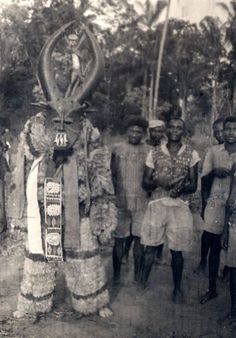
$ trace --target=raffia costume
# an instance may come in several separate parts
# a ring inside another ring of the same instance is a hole
[[[21,136],[18,152],[18,166],[16,172],[16,186],[15,217],[22,218],[26,212],[27,228],[27,239],[23,278],[21,285],[17,308],[15,316],[20,317],[30,314],[47,313],[52,309],[53,292],[55,287],[55,274],[59,266],[63,268],[70,293],[74,310],[86,315],[91,314],[107,306],[109,302],[109,296],[106,284],[106,276],[99,252],[98,241],[103,242],[109,238],[116,225],[116,211],[113,201],[113,189],[110,171],[110,155],[107,149],[100,145],[98,129],[93,128],[88,120],[84,119],[77,133],[68,133],[75,142],[73,153],[64,164],[56,168],[52,158],[52,142],[54,131],[47,131],[42,118],[38,121],[39,114],[27,122]],[[62,188],[62,201],[56,194]]]

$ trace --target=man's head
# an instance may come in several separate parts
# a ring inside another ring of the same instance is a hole
[[[145,134],[146,130],[148,126],[148,123],[144,118],[140,117],[133,117],[135,118],[130,118],[127,123],[127,128],[128,142],[131,144],[136,145],[140,143],[144,134]]]
[[[223,124],[224,130],[224,139],[226,143],[231,144],[236,143],[236,116],[230,116],[225,119]]]
[[[69,34],[67,38],[69,43],[69,44],[71,48],[76,47],[78,43],[78,36],[75,34],[70,34],[70,36]]]
[[[159,144],[164,135],[165,129],[165,125],[164,121],[160,120],[153,120],[149,121],[149,132],[151,144],[154,145],[154,146]]]
[[[185,131],[185,123],[181,118],[177,117],[174,117],[170,119],[167,126],[166,134],[168,138],[169,141],[178,142],[180,142],[183,135]]]
[[[218,119],[214,121],[213,126],[213,135],[219,144],[225,143],[224,142],[224,129],[223,125],[224,123],[224,119],[222,118],[218,118]]]

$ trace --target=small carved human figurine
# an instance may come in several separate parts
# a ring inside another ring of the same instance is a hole
[[[66,92],[66,97],[72,95],[75,91],[83,82],[85,75],[90,63],[90,61],[85,65],[83,65],[83,51],[80,52],[78,48],[80,43],[80,41],[78,35],[74,34],[69,34],[66,38],[67,44],[68,44],[71,55],[71,61],[72,65],[70,77],[70,82]]]
[[[78,46],[78,36],[75,34],[69,34],[66,40],[68,44],[71,51],[72,67],[71,72],[71,76],[69,85],[67,89],[66,96],[70,96],[72,93],[73,89],[81,84],[83,80],[82,68],[81,61],[82,61],[81,56],[77,48]]]

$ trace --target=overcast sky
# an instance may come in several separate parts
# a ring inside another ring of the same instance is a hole
[[[198,22],[204,17],[208,15],[215,16],[219,17],[222,21],[226,20],[227,16],[218,4],[220,2],[227,4],[229,4],[230,0],[171,0],[170,17],[175,17],[191,21],[192,22]],[[138,0],[128,0],[135,4]],[[154,5],[157,0],[151,0]],[[165,16],[165,13],[162,14],[162,20]],[[145,2],[145,0],[140,1]]]
[[[227,4],[231,1],[229,0],[172,0],[171,3],[170,17],[175,17],[180,18],[194,22],[199,22],[203,17],[207,15],[218,16],[222,21],[226,21],[226,15],[217,4],[219,2],[223,2]],[[6,5],[12,2],[12,0],[0,0],[0,5]],[[32,1],[30,0],[20,0],[20,2],[26,4]],[[129,0],[130,2],[137,3],[137,0]],[[157,0],[150,0],[155,4]],[[144,2],[146,0],[138,0]],[[164,19],[164,12],[163,17]],[[97,0],[92,0],[95,1]],[[118,1],[120,0],[115,0]]]
[[[170,16],[174,16],[180,17],[184,19],[196,22],[200,21],[202,18],[208,15],[214,16],[218,16],[223,21],[225,20],[227,16],[226,16],[225,12],[221,9],[219,5],[216,5],[220,2],[223,2],[227,4],[229,4],[230,0],[172,0],[171,5],[171,7]]]

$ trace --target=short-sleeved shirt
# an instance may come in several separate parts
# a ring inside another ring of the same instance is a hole
[[[154,174],[156,177],[161,176],[167,178],[171,181],[183,177],[187,177],[189,169],[195,165],[201,160],[198,154],[191,146],[186,144],[182,144],[181,148],[175,156],[171,155],[167,147],[167,142],[163,142],[161,145],[150,151],[147,157],[146,162],[146,166],[154,170]],[[152,198],[161,198],[169,196],[170,192],[161,187],[157,187],[152,194]],[[187,199],[183,197],[185,196],[181,196],[182,199]]]
[[[142,209],[145,207],[145,202],[147,198],[147,194],[142,187],[142,179],[145,166],[145,162],[148,150],[147,145],[143,143],[137,145],[133,145],[127,142],[115,144],[112,153],[112,171],[118,205],[123,208],[127,208],[127,210],[134,211]]]
[[[205,223],[204,226],[204,230],[211,232],[215,234],[221,234],[223,230],[224,225],[225,211],[225,206],[229,193],[230,181],[230,177],[228,176],[224,178],[215,177],[212,183],[210,195],[207,201],[207,205],[205,209],[204,216]],[[224,144],[220,145],[216,145],[210,148],[205,157],[203,167],[202,176],[208,175],[213,169],[221,167],[231,170],[233,162],[236,162],[236,152],[230,154],[225,148]]]

